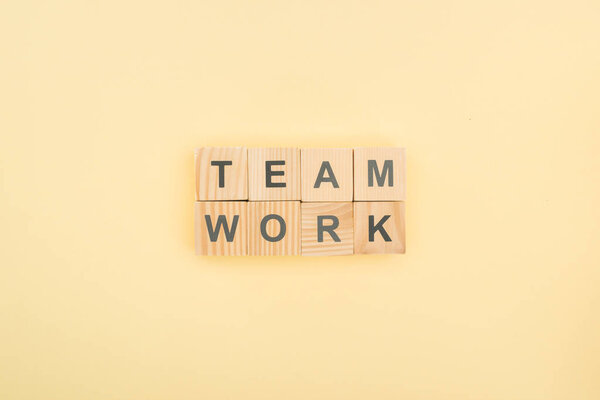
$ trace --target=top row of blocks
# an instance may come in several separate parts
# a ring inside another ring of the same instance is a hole
[[[405,201],[405,149],[388,147],[358,148],[313,148],[309,149],[281,148],[208,147],[195,149],[196,193],[196,201],[235,200],[266,201],[301,200],[306,202],[365,201]]]

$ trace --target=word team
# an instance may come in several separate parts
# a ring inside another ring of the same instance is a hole
[[[195,246],[197,255],[273,256],[286,255],[321,256],[362,254],[405,253],[405,149],[388,147],[340,148],[256,148],[234,147],[203,147],[195,150],[196,201],[195,206]]]

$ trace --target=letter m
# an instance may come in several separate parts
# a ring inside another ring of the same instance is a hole
[[[393,160],[385,160],[383,166],[381,173],[379,171],[376,160],[368,160],[368,186],[373,188],[374,184],[374,176],[378,186],[382,187],[385,183],[385,179],[387,175],[388,181],[388,186],[393,186]]]
[[[224,234],[227,242],[233,242],[239,219],[239,215],[235,215],[232,222],[231,229],[230,229],[225,215],[219,215],[217,218],[216,226],[213,228],[211,217],[210,215],[205,215],[205,219],[207,227],[209,237],[211,242],[217,242],[221,228],[223,225]]]

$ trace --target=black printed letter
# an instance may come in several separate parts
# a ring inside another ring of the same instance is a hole
[[[341,241],[339,237],[334,230],[339,226],[339,220],[336,216],[330,215],[325,215],[321,216],[317,216],[317,236],[318,242],[323,242],[323,231],[327,231],[335,242],[339,242]],[[324,219],[328,219],[332,221],[331,225],[324,226],[323,221]]]
[[[260,228],[261,234],[266,241],[272,242],[276,242],[281,240],[285,236],[286,232],[286,224],[283,218],[276,214],[269,214],[264,217],[261,222]],[[272,219],[274,219],[278,221],[280,225],[280,230],[279,234],[275,236],[271,236],[267,234],[266,228],[267,222]]]
[[[219,187],[222,188],[224,187],[225,177],[225,166],[228,165],[232,165],[232,161],[211,161],[211,166],[218,166],[219,183]]]
[[[374,187],[373,178],[374,174],[377,181],[377,186],[384,186],[386,174],[388,177],[388,186],[393,186],[393,160],[385,160],[384,163],[383,170],[380,175],[378,168],[376,160],[368,160],[368,187]]]
[[[232,242],[234,238],[239,218],[239,215],[234,215],[231,229],[229,229],[228,223],[225,215],[219,215],[217,219],[216,227],[213,229],[210,215],[205,215],[205,219],[209,236],[211,242],[217,242],[218,238],[221,227],[222,225],[227,242]]]
[[[374,222],[374,216],[369,214],[369,242],[373,242],[375,234],[378,230],[385,241],[390,243],[391,239],[383,227],[383,224],[389,219],[390,215],[385,215],[376,225]]]
[[[272,182],[271,180],[272,176],[283,176],[285,171],[272,171],[271,168],[274,165],[285,165],[285,160],[278,160],[274,161],[265,161],[266,173],[266,187],[286,187],[286,182]]]
[[[322,182],[331,182],[334,188],[339,188],[337,180],[333,172],[329,161],[323,161],[313,188],[319,188]],[[328,177],[324,177],[325,172],[327,171]]]

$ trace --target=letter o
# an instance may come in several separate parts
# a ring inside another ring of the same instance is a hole
[[[276,214],[267,214],[262,220],[260,226],[261,235],[262,235],[264,239],[270,242],[276,242],[282,240],[286,233],[286,224],[283,218]],[[267,233],[266,228],[267,224],[272,218],[278,221],[280,225],[280,230],[279,234],[275,236],[271,236]]]

